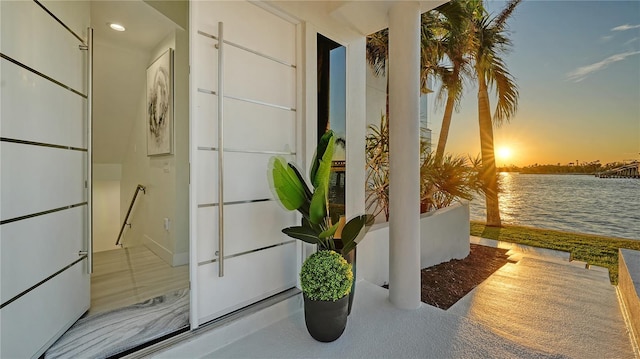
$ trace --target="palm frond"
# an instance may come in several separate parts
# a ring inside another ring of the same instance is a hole
[[[492,17],[486,13],[472,21],[475,40],[474,58],[476,71],[478,76],[486,79],[486,84],[489,90],[495,89],[497,99],[496,108],[492,119],[494,126],[499,126],[503,123],[509,121],[516,113],[518,105],[519,91],[514,77],[510,74],[504,61],[502,55],[507,53],[511,47],[511,42],[505,30],[506,22],[521,0],[511,0],[497,16]]]
[[[384,29],[368,36],[367,35],[366,44],[366,58],[368,63],[374,70],[375,76],[384,76],[386,72],[386,62],[388,58],[388,29]]]
[[[510,0],[505,7],[493,20],[493,22],[496,28],[502,30],[506,26],[506,22],[512,15],[516,8],[522,0]]]
[[[491,69],[491,75],[489,78],[489,84],[495,84],[497,96],[497,103],[493,118],[494,126],[499,126],[504,122],[508,122],[515,114],[517,110],[519,94],[518,87],[512,75],[507,71],[506,66],[501,59],[494,59],[494,65]]]

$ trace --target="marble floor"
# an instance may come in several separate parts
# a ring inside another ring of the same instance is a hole
[[[173,268],[144,246],[132,247],[94,253],[94,271],[91,278],[91,306],[89,312],[72,326],[45,354],[45,358],[107,358],[182,329],[188,327],[189,305],[189,277],[188,264]]]
[[[45,354],[45,359],[68,358],[109,358],[188,327],[189,307],[189,290],[185,288],[180,290],[167,293],[136,304],[83,317],[70,328]]]
[[[89,313],[91,315],[105,311],[130,305],[183,288],[189,288],[189,274],[188,265],[172,267],[165,262],[144,246],[132,247],[94,253],[94,270],[91,280],[91,305]]]

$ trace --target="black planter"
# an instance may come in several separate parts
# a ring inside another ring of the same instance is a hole
[[[323,342],[330,342],[334,341],[340,337],[346,328],[349,297],[346,296],[336,301],[317,301],[309,299],[304,294],[304,303],[305,321],[309,334],[318,341]]]
[[[348,311],[348,315],[352,314],[351,313],[353,302],[355,296],[356,280],[356,248],[354,248],[350,253],[345,256],[344,257],[348,263],[352,265],[353,281],[351,289],[349,296]]]
[[[345,256],[343,256],[348,263],[352,265],[353,281],[349,297],[348,311],[348,315],[352,314],[351,313],[353,302],[355,296],[356,278],[357,278],[356,273],[356,252],[357,246]],[[335,239],[336,252],[340,253],[343,246],[341,239]]]

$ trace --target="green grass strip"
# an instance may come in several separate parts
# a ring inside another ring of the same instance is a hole
[[[537,247],[563,251],[571,253],[571,259],[586,262],[592,265],[608,268],[611,282],[614,286],[618,281],[618,248],[640,250],[640,240],[635,240],[607,237],[602,236],[528,227],[508,225],[501,227],[486,227],[485,223],[471,221],[471,235],[491,239]]]

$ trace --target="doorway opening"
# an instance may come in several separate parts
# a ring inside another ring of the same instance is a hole
[[[45,357],[105,357],[122,354],[189,329],[189,318],[188,141],[188,31],[185,24],[178,24],[146,1],[98,1],[90,3],[91,25],[94,30],[93,43],[93,144],[92,148],[93,242],[93,272],[91,276],[91,304],[88,312],[47,351]],[[160,128],[167,140],[168,148],[159,148],[150,135],[150,123]],[[154,91],[161,92],[154,106],[155,123],[150,120],[149,111]],[[121,24],[126,30],[118,32],[109,27],[113,23]],[[188,14],[188,2],[180,2],[183,14]]]

